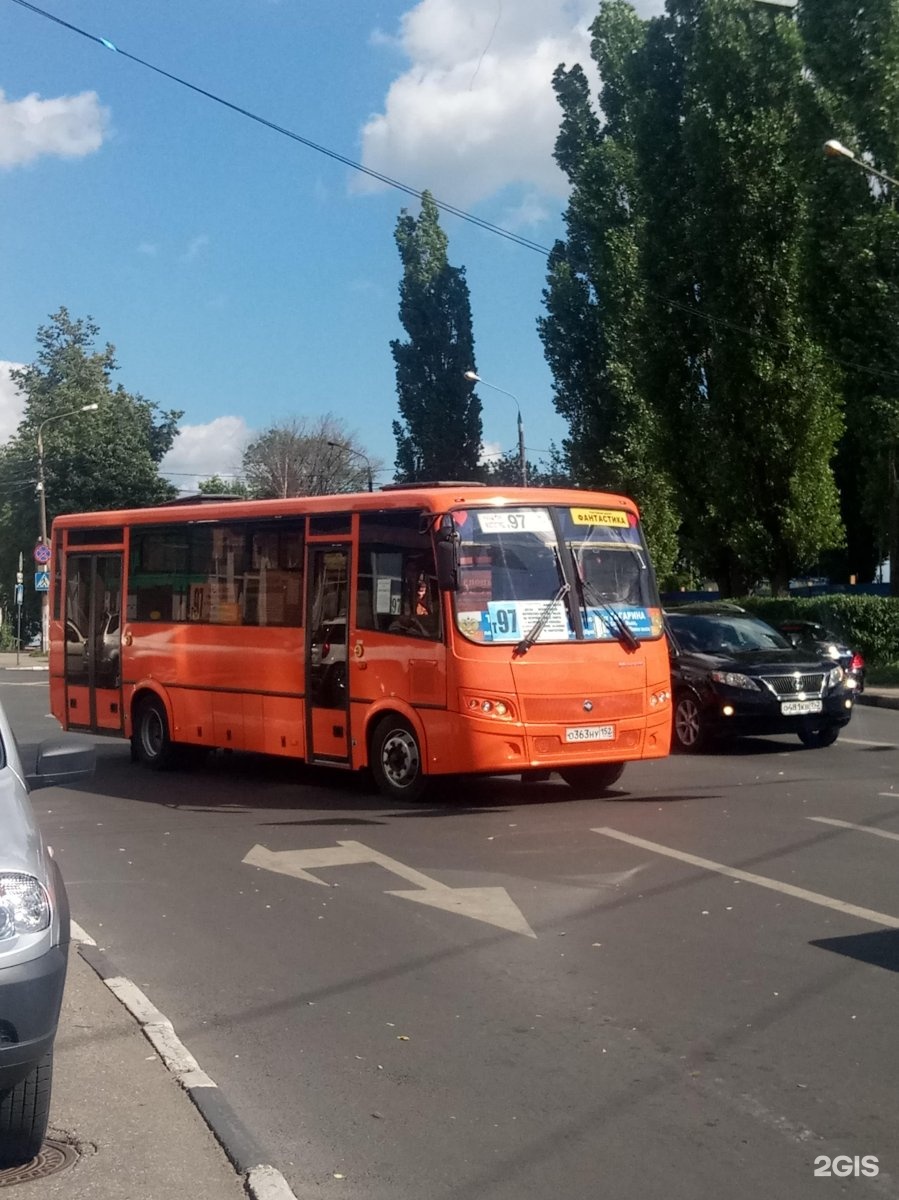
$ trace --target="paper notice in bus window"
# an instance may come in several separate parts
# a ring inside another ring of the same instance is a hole
[[[534,533],[552,533],[552,524],[548,510],[544,508],[536,509],[501,509],[482,511],[476,513],[481,533],[513,533],[517,532]]]
[[[625,510],[617,510],[586,508],[570,508],[571,523],[579,525],[604,526],[622,528],[628,528],[630,524],[629,515]]]
[[[392,580],[390,577],[380,577],[377,579],[376,600],[376,612],[383,614],[388,614],[392,613],[391,604]]]

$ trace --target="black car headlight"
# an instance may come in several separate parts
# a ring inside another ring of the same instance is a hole
[[[748,690],[758,690],[758,685],[756,681],[742,673],[716,670],[710,673],[711,680],[719,684],[734,688]]]
[[[35,877],[21,873],[0,873],[0,943],[19,935],[40,932],[50,925],[50,904],[47,892]]]
[[[836,688],[844,681],[846,674],[842,666],[836,665],[825,673],[825,686],[830,689]]]

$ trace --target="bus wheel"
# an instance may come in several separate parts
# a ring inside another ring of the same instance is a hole
[[[421,750],[414,730],[404,718],[397,716],[384,717],[376,726],[372,736],[370,766],[379,791],[392,800],[415,804],[424,795],[428,782],[423,770]]]
[[[581,798],[592,798],[607,790],[619,780],[624,770],[624,763],[611,762],[588,766],[564,768],[559,773],[567,785]]]
[[[165,770],[175,764],[175,749],[169,734],[167,718],[163,704],[156,698],[148,698],[141,703],[137,711],[134,722],[133,747],[137,760],[146,766],[156,770]]]

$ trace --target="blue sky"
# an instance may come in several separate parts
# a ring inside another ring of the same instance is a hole
[[[2,364],[29,362],[35,354],[35,329],[62,304],[75,316],[92,315],[116,348],[123,385],[183,414],[179,439],[164,465],[177,485],[189,488],[197,475],[235,472],[245,440],[279,419],[333,414],[383,466],[380,483],[392,478],[397,403],[389,339],[403,335],[397,315],[400,268],[392,233],[402,205],[417,213],[417,200],[373,185],[347,167],[235,114],[11,2],[0,0],[0,433],[14,430],[18,406]],[[558,61],[589,63],[587,31],[596,0],[398,0],[185,0],[183,4],[148,5],[109,0],[45,0],[39,6],[127,51],[372,168],[548,246],[561,232],[566,187],[550,156],[559,118],[549,79]],[[468,269],[478,373],[519,398],[530,458],[537,458],[566,431],[551,402],[551,380],[536,331],[546,270],[543,256],[444,214],[451,263]],[[516,448],[515,405],[509,398],[483,387],[484,435],[488,449]],[[642,13],[658,11],[657,0],[644,0]]]

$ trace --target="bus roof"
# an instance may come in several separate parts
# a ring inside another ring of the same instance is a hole
[[[475,483],[393,485],[375,492],[342,493],[271,500],[251,500],[219,497],[172,502],[151,507],[64,514],[53,519],[54,529],[90,526],[104,527],[127,524],[158,524],[255,518],[260,519],[342,511],[368,511],[417,507],[437,513],[459,505],[479,506],[501,506],[505,504],[566,505],[577,507],[596,505],[626,509],[636,514],[638,509],[632,500],[620,494],[562,488],[496,487]]]

